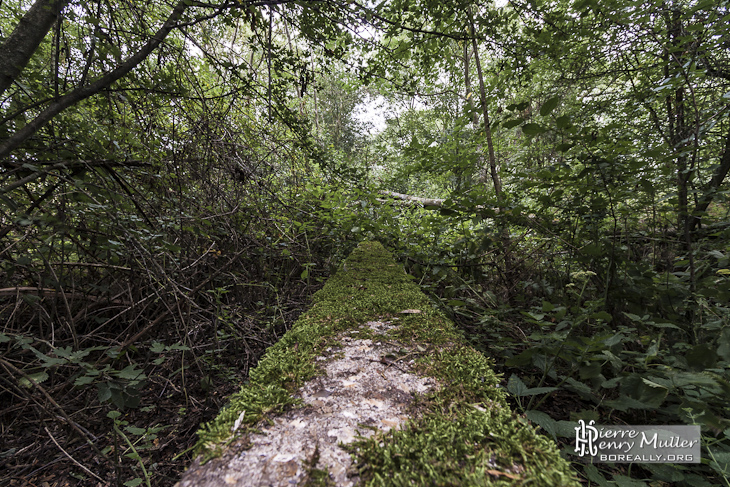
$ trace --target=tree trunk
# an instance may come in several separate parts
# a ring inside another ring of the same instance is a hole
[[[86,86],[81,86],[64,95],[50,103],[38,116],[7,139],[0,146],[0,158],[5,158],[14,150],[49,122],[57,115],[71,106],[97,93],[129,73],[158,47],[174,27],[188,6],[189,1],[181,0],[174,8],[169,17],[162,26],[142,48],[112,71]]]
[[[712,178],[696,206],[690,219],[690,223],[689,228],[692,233],[701,222],[702,215],[707,209],[714,198],[715,192],[723,182],[730,169],[730,128],[726,137],[726,143],[720,164],[715,170]]]
[[[62,9],[68,4],[70,0],[36,0],[32,7],[27,11],[11,34],[0,47],[0,98],[11,85],[22,71],[48,32],[59,17]]]
[[[470,6],[467,9],[470,25],[470,32],[474,54],[474,58],[477,70],[480,88],[480,98],[484,120],[486,140],[487,140],[489,165],[491,177],[493,182],[496,196],[500,201],[502,192],[501,181],[498,173],[493,144],[486,97],[486,93],[478,50],[472,13]]]
[[[470,66],[469,43],[465,40],[463,45],[464,55],[464,73],[466,92],[466,98],[472,113],[472,124],[475,131],[478,131],[479,125],[479,117],[476,111],[474,100],[474,94],[471,85]],[[480,143],[477,147],[477,164],[480,169],[484,167],[485,163],[482,145]],[[485,185],[487,181],[487,177],[485,172],[479,170],[479,181]]]

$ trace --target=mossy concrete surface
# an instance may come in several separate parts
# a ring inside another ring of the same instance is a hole
[[[216,419],[199,429],[198,457],[178,485],[182,487],[225,485],[320,485],[467,486],[518,485],[552,486],[579,485],[574,474],[559,454],[555,444],[510,410],[488,359],[466,345],[452,323],[432,307],[427,297],[378,242],[364,242],[348,257],[340,269],[315,296],[313,306],[276,345],[270,348],[239,393],[234,394]]]

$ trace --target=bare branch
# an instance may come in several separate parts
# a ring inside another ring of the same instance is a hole
[[[68,4],[70,0],[36,0],[32,7],[28,10],[10,35],[0,47],[0,97],[4,93],[26,66],[32,56],[35,52],[46,35],[58,18],[62,9]]]
[[[112,71],[86,86],[82,86],[62,96],[51,104],[34,119],[3,142],[0,146],[0,158],[5,158],[15,149],[53,119],[57,115],[71,106],[97,93],[129,73],[155,50],[172,30],[177,26],[177,22],[188,7],[188,1],[180,0],[177,4],[163,25],[142,48]]]

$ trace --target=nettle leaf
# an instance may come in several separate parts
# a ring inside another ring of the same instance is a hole
[[[547,414],[543,412],[535,410],[529,410],[525,412],[525,416],[532,422],[537,424],[545,430],[548,434],[554,438],[558,437],[557,436],[557,422],[553,419]]]
[[[645,408],[657,408],[663,403],[668,393],[668,389],[657,384],[649,379],[650,385],[645,382],[647,379],[638,374],[632,374],[625,378],[621,385],[621,392],[630,398],[646,406]],[[636,408],[641,409],[637,404]]]
[[[545,116],[551,113],[558,105],[560,100],[560,96],[556,96],[547,100],[541,107],[539,112],[541,116]]]
[[[522,380],[517,376],[513,374],[508,381],[507,390],[514,395],[519,397],[523,396],[528,389]]]

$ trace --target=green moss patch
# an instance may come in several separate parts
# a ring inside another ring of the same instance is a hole
[[[436,378],[441,386],[438,391],[418,398],[413,407],[413,418],[402,429],[360,440],[348,446],[365,485],[578,485],[573,474],[551,440],[536,433],[531,426],[511,412],[488,359],[468,346],[450,321],[440,314],[387,251],[378,242],[365,242],[352,252],[341,268],[314,297],[313,306],[276,345],[270,348],[250,377],[250,382],[230,398],[230,403],[215,420],[199,429],[198,449],[206,458],[215,455],[238,433],[252,431],[262,419],[299,404],[292,395],[304,382],[321,373],[315,359],[336,343],[340,332],[357,330],[362,336],[370,336],[372,331],[358,328],[368,321],[391,321],[398,326],[388,331],[387,340],[399,344],[403,356],[417,357],[418,373]]]

